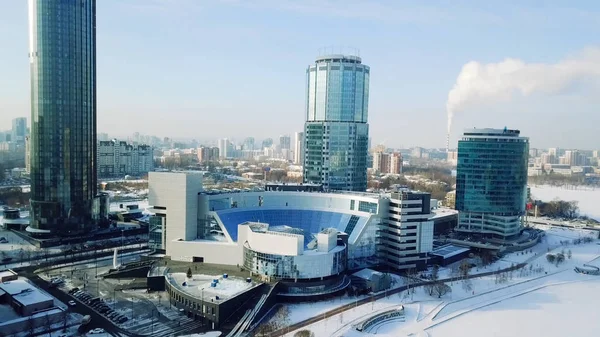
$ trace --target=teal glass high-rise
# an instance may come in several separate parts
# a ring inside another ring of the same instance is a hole
[[[325,190],[365,191],[367,186],[368,128],[367,124],[370,68],[362,63],[360,57],[345,55],[328,55],[316,58],[315,64],[309,66],[306,72],[307,77],[306,118],[304,133],[304,182],[322,184]]]
[[[87,232],[101,219],[100,211],[106,207],[97,195],[96,158],[96,0],[29,0],[29,51],[31,86],[31,142],[30,146],[31,182],[31,221],[27,231],[36,234],[61,233],[65,234]]]
[[[528,138],[520,136],[520,130],[511,130],[506,129],[467,129],[458,143],[458,152],[455,208],[459,211],[459,222],[456,229],[460,232],[476,233],[502,240],[507,240],[515,237],[519,234],[522,227],[522,217],[525,213],[527,184],[527,172],[529,145]]]

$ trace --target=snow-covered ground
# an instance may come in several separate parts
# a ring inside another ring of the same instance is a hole
[[[567,201],[578,201],[579,210],[581,215],[586,215],[599,221],[600,221],[600,188],[597,189],[581,187],[577,189],[569,189],[561,187],[556,187],[545,185],[538,186],[531,186],[531,195],[535,200],[550,201],[556,198]]]
[[[54,253],[62,251],[60,247],[56,247],[41,249],[24,240],[20,237],[11,231],[7,230],[0,230],[0,238],[5,237],[8,241],[8,243],[0,243],[0,254],[2,258],[7,257],[11,257],[14,259],[24,259],[35,258],[35,252],[39,252],[45,250],[49,253]]]
[[[497,276],[490,276],[450,283],[452,291],[439,298],[430,295],[422,288],[417,289],[414,294],[403,293],[390,296],[384,299],[356,307],[303,328],[313,331],[317,336],[332,336],[361,337],[375,334],[388,337],[395,336],[430,336],[434,337],[473,336],[597,336],[600,326],[595,317],[595,307],[600,301],[600,276],[576,274],[572,268],[588,263],[600,267],[600,246],[596,240],[590,244],[565,245],[564,241],[594,234],[587,231],[547,228],[546,240],[535,247],[531,253],[509,255],[497,263],[509,264],[526,261],[530,265],[520,270],[506,274],[506,279],[499,282]],[[395,308],[402,303],[405,308],[405,315],[403,319],[377,325],[368,333],[358,332],[352,327],[377,312]],[[290,307],[290,320],[300,317],[312,317],[324,311],[317,302],[300,307]],[[545,255],[549,248],[552,252],[571,251],[572,258],[557,266],[547,262]],[[295,331],[285,336],[292,337]]]

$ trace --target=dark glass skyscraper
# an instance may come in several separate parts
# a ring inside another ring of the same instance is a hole
[[[520,233],[522,216],[525,212],[529,139],[520,136],[520,130],[510,130],[506,129],[469,129],[465,131],[463,137],[458,143],[456,202],[455,208],[459,211],[458,231],[478,233],[500,239],[508,239]]]
[[[30,146],[31,174],[31,225],[28,230],[33,233],[66,232],[79,232],[88,230],[99,220],[101,208],[105,208],[97,197],[96,156],[96,0],[29,0],[29,23],[30,27],[29,52],[31,83],[31,142]]]
[[[304,134],[304,182],[315,183],[322,183],[325,189],[336,190],[365,191],[367,186],[368,124],[367,125],[370,68],[362,63],[360,57],[344,55],[329,55],[316,58],[315,65],[310,65],[307,70],[307,107]]]

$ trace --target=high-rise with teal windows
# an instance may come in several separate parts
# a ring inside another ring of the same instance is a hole
[[[365,191],[367,186],[368,128],[367,124],[370,68],[362,63],[360,57],[345,55],[329,55],[318,57],[313,65],[309,66],[306,72],[307,79],[306,118],[304,133],[304,183],[322,183],[325,190]]]
[[[476,233],[502,240],[514,238],[519,234],[522,227],[522,217],[525,213],[527,184],[527,173],[529,142],[528,138],[520,136],[520,130],[511,130],[506,129],[467,129],[458,143],[458,153],[456,191],[456,208],[459,212],[459,221],[456,229],[460,232]]]
[[[96,0],[29,0],[29,53],[31,84],[31,142],[30,146],[31,182],[31,222],[28,230],[33,234],[64,233],[78,233],[87,231],[100,221],[107,208],[103,197],[97,197],[96,153]]]

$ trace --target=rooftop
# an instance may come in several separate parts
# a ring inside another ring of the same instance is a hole
[[[0,278],[8,277],[12,276],[16,276],[17,275],[14,271],[10,270],[3,270],[1,271],[0,272]]]
[[[374,274],[375,275],[382,275],[382,273],[368,268],[366,268],[352,274],[352,275],[358,277],[362,279],[371,280]]]
[[[19,293],[27,289],[32,289],[35,287],[34,286],[27,282],[21,279],[16,280],[2,283],[0,283],[0,289],[11,295],[14,295]]]
[[[14,300],[19,302],[25,306],[42,302],[53,301],[53,298],[37,289],[33,289],[30,291],[24,292],[13,296]]]
[[[439,256],[445,259],[449,258],[468,251],[471,249],[467,248],[456,246],[449,244],[447,244],[433,250],[431,253],[433,255]]]
[[[361,63],[361,58],[357,56],[352,55],[336,54],[331,54],[329,55],[325,55],[317,57],[316,60],[317,63],[324,62],[342,62],[357,63]]]
[[[188,279],[185,273],[168,273],[167,280],[178,289],[198,299],[202,298],[205,301],[217,302],[226,300],[236,296],[258,285],[257,283],[253,282],[248,283],[244,278],[228,275],[227,279],[220,275],[212,275],[194,274],[192,279]],[[216,279],[219,280],[215,287],[211,287],[211,283]],[[219,295],[219,301],[215,298]]]
[[[0,284],[0,289],[12,296],[16,300],[24,305],[28,305],[36,303],[43,302],[50,300],[54,298],[41,291],[33,285],[26,281],[21,279],[12,281],[6,282]]]

